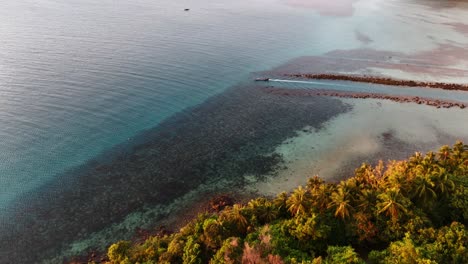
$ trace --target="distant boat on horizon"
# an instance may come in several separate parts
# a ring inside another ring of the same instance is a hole
[[[271,79],[269,78],[256,78],[255,81],[268,81]]]

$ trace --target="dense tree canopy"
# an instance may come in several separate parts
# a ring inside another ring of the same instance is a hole
[[[308,180],[306,187],[299,187],[290,194],[282,193],[272,199],[262,197],[252,200],[245,205],[237,204],[214,214],[202,214],[176,233],[168,235],[151,237],[143,243],[118,242],[109,247],[108,254],[111,263],[119,264],[134,263],[233,263],[420,263],[468,263],[468,233],[466,228],[468,213],[468,146],[458,142],[452,147],[444,146],[436,153],[431,152],[424,155],[417,153],[405,161],[391,161],[384,166],[382,161],[375,167],[365,164],[357,169],[354,176],[338,183],[326,183],[317,176]]]

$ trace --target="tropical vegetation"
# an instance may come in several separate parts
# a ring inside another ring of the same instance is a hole
[[[300,186],[291,193],[281,193],[275,198],[260,197],[245,204],[237,204],[227,207],[218,213],[203,213],[176,233],[151,237],[142,243],[119,241],[108,248],[109,263],[119,264],[136,263],[181,263],[188,264],[209,263],[213,264],[224,263],[315,263],[468,263],[468,233],[466,227],[468,216],[468,145],[458,142],[452,147],[444,146],[438,152],[418,153],[403,161],[380,162],[375,166],[364,164],[356,170],[354,176],[337,183],[326,182],[317,176],[310,178],[305,186]]]

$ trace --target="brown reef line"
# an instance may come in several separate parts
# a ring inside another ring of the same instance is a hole
[[[339,80],[370,83],[385,85],[398,86],[419,87],[438,88],[448,90],[457,90],[468,91],[468,85],[464,84],[451,83],[433,82],[428,82],[396,79],[384,77],[366,76],[351,75],[337,74],[286,74],[286,76],[310,79]]]
[[[304,89],[298,89],[278,88],[269,86],[264,88],[267,93],[279,95],[290,96],[328,96],[346,98],[353,98],[366,99],[368,98],[389,100],[402,103],[412,103],[423,104],[434,107],[439,108],[447,108],[458,107],[463,109],[468,106],[463,103],[454,101],[434,99],[415,96],[409,96],[389,95],[372,93],[358,92],[346,92],[331,90],[325,90],[321,89],[316,90]]]

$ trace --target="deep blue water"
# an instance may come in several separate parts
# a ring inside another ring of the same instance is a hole
[[[133,1],[51,0],[24,0],[20,1],[3,1],[0,5],[0,208],[5,208],[13,198],[37,187],[68,169],[77,166],[116,145],[127,141],[140,132],[155,126],[161,121],[178,111],[197,104],[235,84],[247,80],[251,72],[267,70],[298,56],[320,54],[330,50],[358,48],[365,45],[356,40],[356,30],[367,30],[376,48],[393,50],[403,47],[408,50],[431,48],[438,39],[453,39],[460,42],[459,36],[452,33],[428,28],[424,23],[416,21],[412,28],[407,28],[403,17],[413,16],[418,17],[424,12],[435,18],[450,16],[450,10],[441,12],[397,1],[378,3],[367,0],[354,7],[356,12],[350,17],[324,16],[312,9],[293,7],[282,1],[252,1],[202,0],[198,1],[142,0]],[[431,33],[432,40],[416,43]],[[400,36],[406,37],[387,41],[388,36]],[[397,12],[406,13],[401,18]],[[192,8],[188,13],[183,8]]]
[[[230,3],[233,1],[125,1],[61,1],[30,0],[26,1],[5,1],[0,4],[0,208],[22,193],[36,187],[67,169],[80,164],[114,145],[127,141],[139,132],[152,127],[171,114],[198,103],[247,77],[251,71],[267,69],[292,57],[312,52],[320,42],[309,42],[311,35],[296,26],[313,20],[314,16],[295,9],[284,10],[280,5],[267,6],[254,2]],[[189,6],[190,12],[182,11]]]

